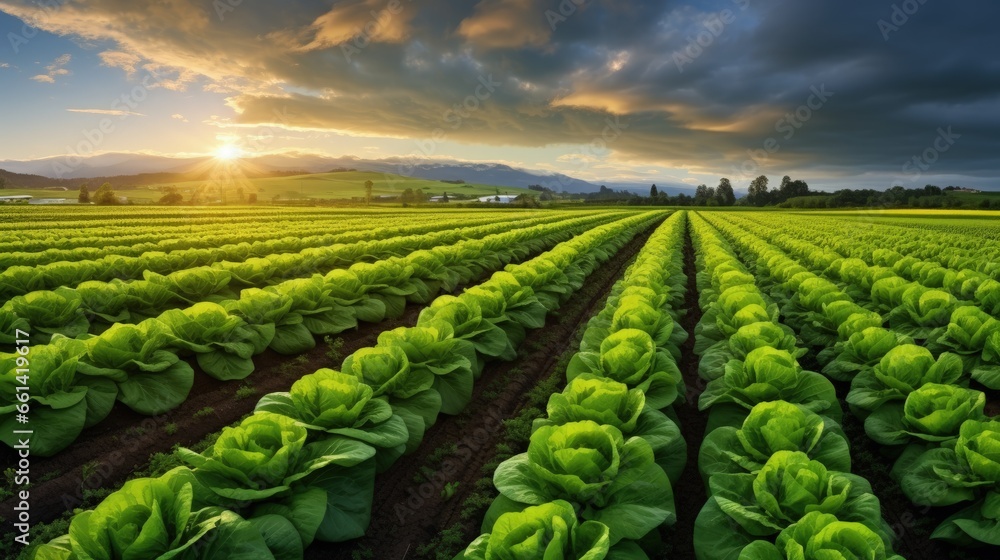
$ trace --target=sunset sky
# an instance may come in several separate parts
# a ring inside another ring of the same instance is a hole
[[[597,0],[348,0],[344,1],[182,0],[0,0],[0,123],[0,159],[24,160],[70,153],[89,137],[101,152],[140,151],[167,155],[212,153],[234,143],[243,155],[284,150],[375,158],[411,156],[497,162],[525,168],[558,171],[587,180],[714,184],[724,174],[742,186],[757,174],[801,176],[812,185],[886,188],[894,181],[911,186],[955,184],[1000,189],[1000,5],[989,0],[945,1],[724,0],[696,2]],[[109,116],[114,129],[94,133]]]

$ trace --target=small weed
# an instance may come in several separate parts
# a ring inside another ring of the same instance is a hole
[[[333,364],[339,364],[343,358],[343,354],[344,340],[339,337],[335,338],[329,335],[324,337],[324,342],[327,347],[327,350],[325,354],[326,358]]]
[[[168,435],[173,435],[177,433],[178,427],[176,423],[171,422],[164,425],[162,430]]]
[[[239,387],[236,391],[234,396],[235,400],[242,400],[254,396],[257,392],[253,385],[249,383],[245,383]]]
[[[441,492],[441,497],[446,501],[450,500],[455,494],[460,484],[457,480],[453,482],[450,482],[445,485]]]
[[[212,414],[215,412],[213,407],[207,406],[191,415],[195,418],[198,418],[207,416]]]
[[[97,460],[83,464],[81,467],[82,475],[82,479],[86,481],[90,476],[97,473],[97,470],[100,464]]]

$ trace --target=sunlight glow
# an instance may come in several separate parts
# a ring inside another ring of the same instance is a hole
[[[238,159],[243,156],[243,151],[239,146],[232,144],[223,144],[216,149],[214,156],[216,159],[230,161]]]

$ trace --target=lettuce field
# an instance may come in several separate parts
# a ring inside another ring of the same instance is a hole
[[[152,559],[521,560],[867,560],[996,558],[1000,548],[1000,307],[1000,223],[991,212],[837,213],[727,210],[544,209],[0,207],[0,415],[3,557],[42,560]]]

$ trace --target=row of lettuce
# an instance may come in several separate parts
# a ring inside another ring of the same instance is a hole
[[[742,219],[709,215],[711,220],[756,268],[756,272],[780,306],[782,315],[817,356],[824,375],[850,386],[845,398],[853,414],[863,421],[866,435],[884,446],[884,453],[894,462],[892,473],[904,492],[916,505],[941,507],[965,504],[938,526],[931,537],[962,546],[1000,545],[1000,422],[985,416],[986,393],[969,387],[974,380],[994,388],[998,326],[994,319],[973,306],[956,306],[946,327],[919,324],[921,331],[910,330],[893,320],[895,309],[883,316],[871,308],[879,305],[878,281],[870,281],[885,271],[840,258],[842,267],[821,257],[801,259],[821,274],[812,271],[765,239],[804,251],[806,247]],[[862,306],[850,294],[860,296],[868,286],[871,295]],[[905,289],[920,290],[926,287],[916,284]],[[813,246],[812,251],[822,254],[823,249]]]
[[[333,335],[358,326],[359,321],[373,323],[401,314],[407,302],[426,304],[439,292],[450,292],[484,273],[524,259],[616,216],[595,215],[512,229],[503,223],[375,243],[430,247],[371,263],[358,262],[345,269],[284,281],[261,288],[244,288],[238,298],[204,301],[179,309],[172,309],[134,324],[117,322],[98,335],[70,332],[52,334],[48,344],[41,344],[42,326],[15,316],[10,332],[17,328],[31,332],[31,354],[27,357],[14,353],[0,355],[0,439],[9,445],[17,444],[12,435],[18,413],[29,416],[29,424],[21,428],[33,430],[32,454],[49,457],[71,444],[86,429],[106,419],[116,401],[143,415],[158,415],[184,403],[195,380],[195,371],[185,358],[193,357],[202,372],[220,380],[245,379],[254,369],[253,357],[269,348],[282,355],[296,355],[315,347],[317,336]],[[212,276],[190,276],[184,293],[213,290]],[[365,254],[350,246],[332,249],[332,253],[360,259]],[[17,386],[29,385],[30,401],[19,402]],[[30,369],[30,376],[21,376],[17,370]],[[158,286],[146,281],[131,283]],[[361,247],[371,253],[370,243]]]
[[[794,227],[799,238],[821,244],[846,256],[861,258],[870,264],[893,266],[900,260],[906,260],[896,272],[903,274],[911,270],[916,276],[909,279],[924,281],[928,280],[940,283],[936,285],[925,283],[928,287],[941,287],[943,282],[952,283],[956,274],[974,280],[980,273],[994,279],[1000,279],[1000,247],[984,241],[990,237],[991,231],[981,228],[965,234],[928,226],[919,222],[903,225],[880,222],[871,227],[857,221],[847,221],[811,215],[807,217],[786,214],[784,222]],[[774,222],[765,214],[746,217],[755,222],[765,224]]]
[[[237,242],[211,246],[169,250],[149,250],[135,256],[115,253],[93,258],[82,256],[74,260],[62,260],[45,264],[7,266],[0,274],[0,301],[6,304],[16,296],[63,287],[89,286],[91,292],[100,290],[111,291],[105,285],[110,283],[119,290],[125,289],[127,281],[160,276],[201,267],[210,267],[235,274],[237,283],[246,270],[286,260],[289,265],[298,266],[300,260],[318,258],[332,250],[352,246],[358,247],[360,254],[370,258],[378,255],[369,250],[387,249],[377,244],[366,246],[363,242],[387,241],[402,236],[416,236],[445,230],[484,225],[496,222],[487,216],[457,215],[446,220],[417,217],[409,221],[382,220],[381,227],[371,230],[371,220],[343,220],[328,228],[320,224],[308,234],[296,237],[293,232],[278,230],[268,237],[257,240],[246,234]],[[99,319],[105,311],[84,306],[84,315]],[[566,219],[566,215],[550,216],[551,221]],[[527,217],[511,217],[511,222],[523,222]],[[25,253],[36,257],[42,253]]]
[[[678,480],[686,460],[686,448],[672,406],[686,395],[677,362],[686,334],[677,322],[686,284],[681,251],[686,221],[683,212],[671,216],[655,231],[621,280],[614,285],[605,308],[588,323],[579,350],[568,363],[566,389],[549,397],[546,417],[535,420],[527,451],[501,463],[492,478],[499,494],[488,510],[481,527],[482,533],[456,560],[480,560],[506,558],[540,558],[642,560],[655,556],[662,549],[658,529],[676,522],[672,485]]]
[[[851,473],[850,447],[839,424],[842,414],[833,384],[821,374],[803,369],[798,360],[807,350],[798,346],[794,331],[779,320],[779,306],[760,290],[753,274],[744,267],[729,244],[699,215],[693,215],[691,233],[697,251],[699,302],[704,314],[695,329],[700,378],[705,384],[699,399],[699,409],[709,411],[706,433],[697,459],[710,496],[695,521],[694,538],[695,552],[699,560],[823,560],[831,558],[901,559],[892,551],[892,537],[887,523],[881,518],[880,503],[868,481]]]
[[[287,393],[268,394],[259,401],[255,412],[238,426],[225,429],[216,442],[203,453],[179,452],[189,466],[177,468],[157,478],[134,479],[102,501],[95,509],[76,514],[68,533],[36,549],[34,557],[39,560],[97,558],[211,558],[298,559],[313,541],[338,542],[362,536],[370,520],[376,474],[418,446],[426,429],[434,424],[439,414],[453,414],[468,405],[474,383],[489,360],[511,360],[528,329],[542,328],[546,316],[580,288],[588,275],[643,229],[664,216],[653,212],[624,218],[589,230],[522,264],[512,265],[458,296],[440,296],[422,312],[415,327],[382,332],[375,347],[361,349],[347,358],[339,371],[322,369],[297,381]]]
[[[250,225],[243,223],[219,224],[193,224],[161,227],[151,226],[144,228],[140,226],[89,228],[58,227],[33,233],[26,231],[23,244],[20,239],[0,242],[0,264],[7,266],[34,266],[60,261],[93,260],[108,256],[139,256],[147,252],[168,252],[193,249],[214,249],[244,242],[258,242],[273,243],[283,239],[290,244],[294,240],[329,233],[335,234],[364,228],[365,224],[394,227],[401,217],[391,215],[360,217],[334,216],[285,220],[269,223],[265,214],[261,223]]]

